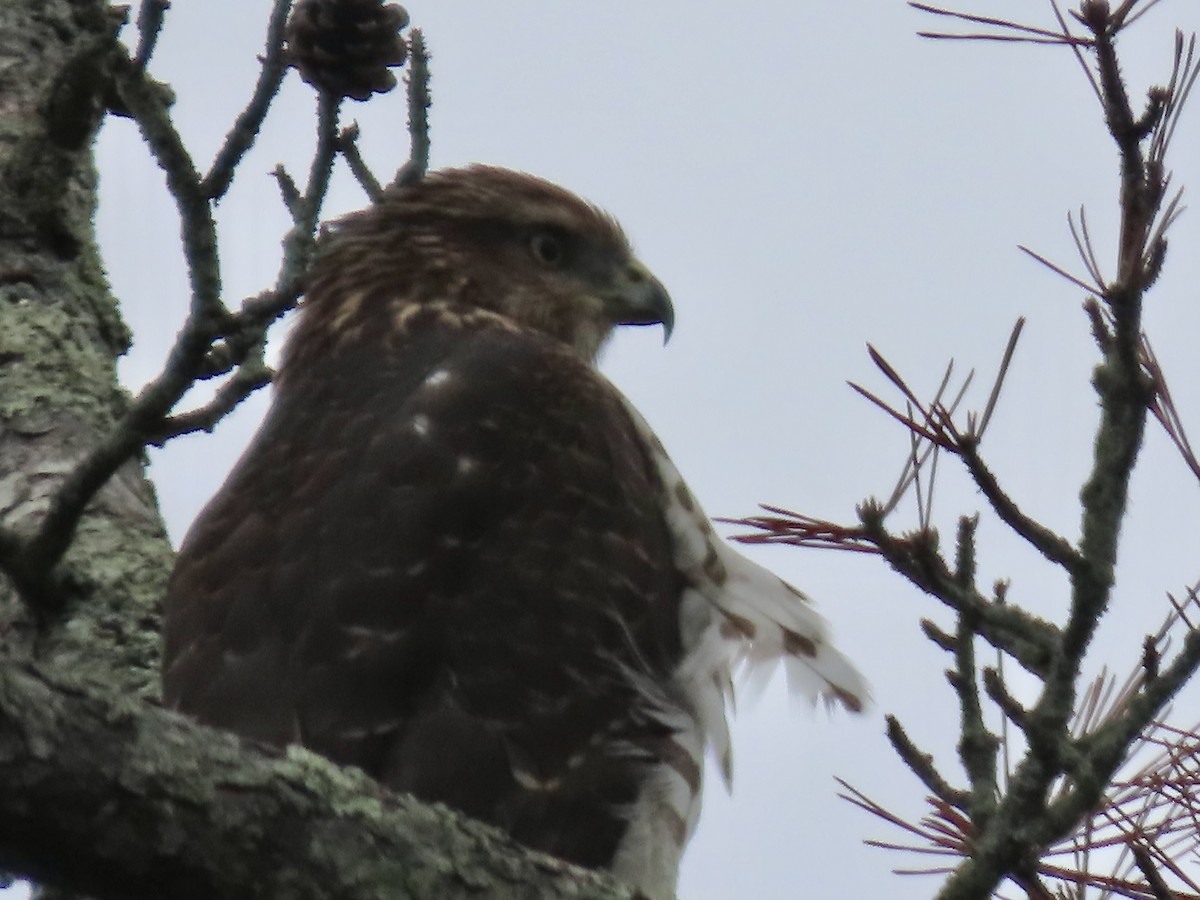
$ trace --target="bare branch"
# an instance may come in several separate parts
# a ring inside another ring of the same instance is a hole
[[[921,752],[911,740],[895,716],[886,716],[887,736],[898,754],[905,763],[932,793],[947,804],[966,810],[970,799],[966,793],[951,786],[935,768],[932,755]]]
[[[275,0],[269,21],[265,46],[259,77],[249,102],[237,118],[201,184],[201,192],[207,199],[220,199],[230,187],[238,164],[254,143],[272,103],[281,86],[287,67],[284,57],[284,31],[293,0]]]
[[[383,191],[383,187],[366,164],[360,153],[357,142],[359,131],[356,123],[341,129],[338,136],[337,148],[365,193],[372,202],[377,202]]]
[[[104,695],[94,686],[8,660],[0,671],[0,810],[5,824],[5,864],[88,896],[200,898],[237,897],[361,900],[414,895],[407,888],[420,883],[426,896],[458,900],[490,896],[526,900],[549,897],[633,900],[636,892],[606,877],[522,848],[499,830],[461,817],[445,807],[421,805],[408,795],[394,795],[356,768],[342,769],[303,749],[275,750],[198,724],[150,704]],[[364,848],[358,853],[336,852],[345,845]],[[29,735],[36,735],[37,749],[31,752]]]
[[[393,181],[397,184],[410,183],[424,177],[429,165],[430,144],[428,111],[431,104],[430,87],[429,57],[422,32],[419,28],[412,28],[409,39],[410,62],[406,78],[408,107],[408,128],[411,144],[410,159],[399,171]]]
[[[965,809],[973,822],[982,823],[989,819],[995,806],[997,794],[997,762],[998,740],[986,727],[978,690],[978,673],[975,655],[975,640],[978,629],[973,615],[960,613],[953,642],[955,668],[946,675],[959,700],[960,724],[959,757],[970,783],[970,802]],[[965,590],[975,590],[975,539],[978,517],[962,517],[958,525],[956,576]]]
[[[1049,560],[1061,566],[1069,572],[1077,570],[1083,561],[1076,549],[1065,539],[1023,512],[1001,487],[998,481],[979,455],[975,447],[968,444],[959,449],[959,454],[972,478],[995,512],[1012,530],[1023,538]]]
[[[303,213],[302,206],[302,195],[295,181],[285,167],[281,164],[277,164],[272,171],[271,175],[276,179],[282,202],[289,213],[294,223],[300,219]]]
[[[983,671],[983,681],[985,690],[989,697],[1004,714],[1006,718],[1028,735],[1030,731],[1030,720],[1029,711],[1011,695],[996,669],[988,668]]]
[[[146,68],[154,52],[161,30],[165,13],[170,4],[169,0],[142,0],[139,8],[137,24],[139,35],[139,41],[134,60],[134,67],[140,71]]]
[[[318,94],[317,144],[311,164],[305,192],[300,205],[300,212],[296,226],[307,242],[314,234],[327,189],[338,147],[338,118],[342,99],[323,91]]]
[[[242,361],[231,378],[222,385],[210,402],[198,408],[166,418],[158,428],[147,436],[147,443],[160,447],[172,438],[200,431],[211,432],[219,422],[253,393],[271,382],[274,372],[263,362],[261,344],[252,358]]]

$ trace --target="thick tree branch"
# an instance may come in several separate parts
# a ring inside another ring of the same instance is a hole
[[[295,900],[385,900],[391,898],[581,898],[633,900],[634,892],[602,876],[524,849],[497,830],[389,792],[356,770],[341,770],[309,752],[264,750],[144,703],[111,700],[102,692],[31,667],[8,663],[0,666],[0,841],[0,865],[97,898],[203,900],[268,897]]]

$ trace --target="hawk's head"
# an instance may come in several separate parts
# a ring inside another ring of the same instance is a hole
[[[673,308],[663,285],[634,257],[625,234],[614,219],[562,188],[522,173],[479,165],[435,172],[417,183],[390,188],[376,205],[337,221],[325,237],[309,281],[300,333],[329,335],[364,324],[360,312],[386,306],[402,320],[405,310],[436,303],[442,309],[471,307],[544,332],[568,344],[590,361],[617,324],[662,324],[669,336],[673,323]]]

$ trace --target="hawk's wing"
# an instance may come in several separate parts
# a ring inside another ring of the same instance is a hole
[[[673,727],[640,696],[646,685],[666,685],[682,659],[679,612],[682,588],[662,507],[659,470],[617,391],[567,349],[535,333],[446,312],[421,319],[403,337],[387,334],[343,343],[323,356],[319,369],[289,366],[267,420],[220,492],[202,512],[180,551],[166,606],[165,700],[211,724],[273,743],[297,742],[400,788],[503,825],[527,843],[587,865],[609,865],[649,762],[668,756]]]

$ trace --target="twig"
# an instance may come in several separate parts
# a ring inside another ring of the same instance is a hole
[[[297,226],[310,240],[319,219],[320,209],[325,197],[338,147],[338,118],[342,99],[322,91],[318,96],[317,144],[311,164],[305,192],[301,203]]]
[[[322,93],[318,99],[317,143],[303,195],[283,168],[278,166],[275,172],[286,205],[294,223],[284,243],[284,255],[274,288],[244,301],[237,313],[229,317],[222,334],[222,342],[207,352],[197,378],[207,378],[237,369],[235,375],[206,406],[167,419],[153,435],[153,441],[160,444],[175,436],[197,430],[208,430],[253,392],[268,384],[273,375],[261,360],[267,327],[296,304],[302,289],[302,281],[314,248],[314,235],[338,147],[337,119],[341,100]]]
[[[963,588],[956,580],[934,548],[919,535],[906,539],[896,539],[885,531],[880,523],[868,515],[863,517],[866,537],[873,542],[890,565],[917,587],[925,591],[956,611],[972,618],[981,636],[991,644],[1014,658],[1031,673],[1043,677],[1051,663],[1059,638],[1058,630],[1052,625],[1027,613],[1016,606],[991,604],[976,591]]]
[[[958,745],[959,757],[970,784],[970,802],[966,809],[972,822],[982,825],[988,821],[994,808],[997,794],[996,767],[998,740],[986,727],[978,690],[978,673],[975,654],[975,640],[978,630],[973,616],[959,612],[953,643],[955,666],[946,676],[958,697],[960,710],[960,739]],[[979,517],[962,517],[959,521],[955,575],[964,590],[975,590],[975,537]]]
[[[954,788],[939,773],[934,765],[932,755],[921,752],[911,740],[897,719],[890,715],[886,717],[887,737],[904,762],[933,794],[947,803],[965,811],[969,808],[969,795],[962,791]]]
[[[254,358],[245,360],[238,366],[232,377],[220,387],[211,401],[203,406],[165,419],[158,428],[147,437],[147,443],[160,447],[172,438],[200,431],[211,432],[219,422],[253,393],[271,382],[274,372],[263,363],[260,343],[259,351]]]
[[[956,651],[956,637],[941,629],[929,619],[921,619],[919,625],[923,633],[927,638],[941,649],[952,654]]]
[[[988,668],[983,671],[983,682],[985,690],[992,701],[999,708],[1006,718],[1018,727],[1032,739],[1029,711],[1010,694],[996,669]]]
[[[256,139],[274,98],[278,92],[287,69],[284,57],[284,31],[293,0],[275,0],[268,25],[266,41],[259,76],[250,100],[237,118],[201,184],[201,192],[207,199],[218,199],[226,193],[230,186],[239,163]]]
[[[373,202],[377,202],[382,194],[383,189],[381,184],[368,167],[359,150],[357,142],[359,131],[357,124],[353,124],[344,128],[339,132],[337,144],[338,150],[347,163],[352,173],[368,197]]]
[[[983,461],[974,445],[967,443],[960,448],[958,453],[974,482],[1001,520],[1049,560],[1061,566],[1069,572],[1076,571],[1082,564],[1082,558],[1076,549],[1065,539],[1023,512],[1001,487],[997,479]]]
[[[137,24],[139,35],[139,40],[133,64],[137,71],[144,71],[154,52],[161,30],[165,13],[170,4],[169,0],[142,0],[139,8]]]
[[[422,31],[414,26],[409,35],[409,63],[406,77],[408,110],[408,129],[411,147],[409,160],[398,172],[393,183],[402,185],[414,182],[423,177],[428,169],[430,154],[430,139],[428,113],[431,104],[429,58]]]
[[[904,425],[913,434],[960,457],[972,478],[999,517],[1048,559],[1073,572],[1080,565],[1081,557],[1068,541],[1025,514],[1002,489],[978,452],[978,443],[994,412],[1024,324],[1022,317],[1016,323],[1011,333],[982,415],[972,421],[967,435],[961,435],[952,424],[952,413],[941,406],[938,399],[946,386],[951,369],[948,368],[936,397],[927,407],[921,403],[903,378],[874,347],[867,345],[873,362],[900,391],[908,404],[908,412],[903,414],[866,389],[852,383],[852,388]],[[884,510],[885,514],[894,507],[897,491],[908,484],[903,477]],[[910,448],[910,460],[906,467],[906,474],[911,470],[915,479],[916,467],[912,461],[914,452]],[[913,407],[921,414],[914,416]],[[961,391],[954,405],[961,399]]]
[[[277,164],[271,172],[277,183],[283,203],[294,223],[302,216],[302,195],[294,180],[282,164]]]

